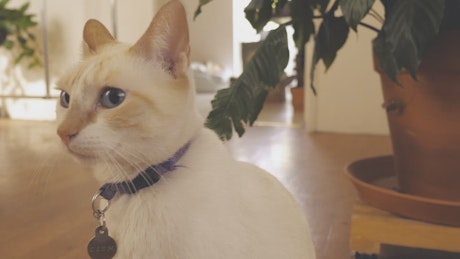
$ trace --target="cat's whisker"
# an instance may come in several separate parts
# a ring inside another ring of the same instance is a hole
[[[107,179],[110,181],[123,181],[129,178],[125,171],[123,167],[120,163],[118,159],[112,152],[117,153],[117,151],[115,150],[107,149],[104,153],[104,159],[106,166],[109,170],[109,172],[112,176],[112,179]]]
[[[145,181],[151,185],[152,185],[156,182],[155,180],[151,178],[152,177],[145,172],[146,171],[141,171],[140,174]],[[160,175],[154,167],[153,169],[154,173],[156,173],[161,179],[161,173]]]
[[[141,162],[147,164],[148,166],[152,166],[148,161],[148,159],[142,154],[135,150],[134,150],[131,152],[126,153],[129,154],[135,157],[145,157],[145,160]],[[165,177],[160,173],[156,172],[160,178],[161,178],[163,182],[164,181],[165,184],[169,184],[167,178]],[[136,153],[139,153],[139,156],[136,156]],[[141,169],[144,170],[148,167]],[[150,179],[145,179],[148,180]]]
[[[121,147],[117,149],[106,149],[110,150],[116,154],[118,159],[122,160],[128,164],[133,168],[134,168],[139,175],[144,178],[145,181],[149,183],[154,183],[155,181],[148,175],[144,171],[150,166],[151,166],[144,154],[141,153],[136,150],[129,150],[129,149]],[[136,192],[138,191],[135,185],[132,181],[133,177],[127,176],[125,172],[121,169],[120,173],[125,176],[124,181],[127,181],[130,185]],[[145,201],[143,202],[147,202],[147,198],[143,196],[140,197]],[[162,177],[162,179],[166,179],[159,173],[157,173],[159,177]],[[115,158],[113,162],[119,164],[119,160],[118,162]],[[166,180],[164,184],[168,184]]]
[[[129,183],[132,189],[136,188],[134,184],[131,180],[132,179],[125,171],[123,167],[120,163],[119,159],[123,159],[124,160],[132,166],[133,166],[133,163],[123,155],[123,153],[116,149],[113,149],[107,148],[105,154],[107,158],[109,167],[113,167],[113,169],[118,171],[115,174],[119,179],[116,180],[116,182],[121,181],[125,181]],[[110,152],[114,152],[118,157],[116,157]]]
[[[127,160],[127,161],[137,172],[146,182],[150,183],[154,183],[153,179],[151,179],[149,175],[147,175],[144,171],[146,168],[147,167],[142,165],[146,163],[145,162],[141,162],[142,166],[138,165],[141,163],[137,163],[131,162],[131,160],[128,156],[124,158]],[[133,188],[137,191],[136,186],[132,183]],[[135,179],[133,178],[132,178],[128,180],[131,182],[131,179]]]
[[[31,172],[31,176],[28,184],[29,184],[30,188],[33,192],[31,196],[37,196],[42,195],[46,192],[48,183],[51,177],[53,172],[56,171],[56,167],[58,158],[58,154],[52,154],[53,149],[50,147],[46,150],[52,152],[45,152],[49,154],[45,159],[40,161],[34,168]]]
[[[146,168],[151,165],[146,156],[142,153],[136,150],[132,150],[128,149],[122,145],[118,145],[118,143],[104,143],[104,148],[111,152],[115,152],[117,156],[125,163],[126,163],[137,171],[140,172]],[[106,130],[108,134],[115,136],[118,134],[114,129],[108,128]]]
[[[134,163],[131,164],[136,168],[138,172],[142,172],[153,165],[150,164],[144,154],[139,153],[134,150],[132,151],[125,148],[123,150],[122,148],[122,153],[126,155],[126,158],[128,162],[136,160],[140,162]],[[146,181],[151,183],[155,181],[150,177],[150,176],[145,173],[141,173],[141,175]],[[160,178],[162,177],[161,173],[157,172],[157,170],[153,170]],[[138,164],[140,164],[143,166],[138,166]],[[139,155],[135,154],[138,153]]]

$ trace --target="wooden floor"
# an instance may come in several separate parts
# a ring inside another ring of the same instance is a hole
[[[98,186],[88,169],[76,163],[60,148],[53,123],[0,120],[0,258],[57,258],[76,259],[86,258],[86,244],[93,232],[96,223],[91,213],[90,200]],[[228,145],[236,159],[250,161],[271,172],[283,182],[301,204],[310,224],[319,259],[333,259],[350,258],[349,243],[349,230],[352,205],[356,198],[355,191],[343,174],[345,165],[356,159],[390,153],[389,137],[329,134],[307,134],[300,126],[301,116],[285,105],[269,105],[265,109],[256,127],[249,129],[244,138],[231,140]]]

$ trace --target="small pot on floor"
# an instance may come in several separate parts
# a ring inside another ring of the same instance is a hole
[[[295,111],[303,111],[304,107],[304,88],[302,87],[293,87],[295,88],[290,88],[292,99],[292,104]]]

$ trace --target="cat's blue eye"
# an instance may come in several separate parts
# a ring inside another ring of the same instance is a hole
[[[123,90],[122,90],[118,88],[108,87],[102,90],[100,99],[100,103],[103,107],[108,108],[112,108],[116,107],[122,103],[124,101],[126,94]]]
[[[65,108],[68,108],[69,106],[70,99],[70,95],[66,92],[65,91],[61,91],[60,96],[60,105]]]

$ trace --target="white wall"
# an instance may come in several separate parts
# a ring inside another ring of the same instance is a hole
[[[312,43],[308,44],[307,48],[306,89],[305,122],[308,130],[322,132],[353,133],[376,134],[388,134],[388,128],[384,110],[381,106],[383,99],[378,75],[373,69],[371,40],[376,36],[375,32],[362,27],[358,27],[358,34],[351,32],[346,44],[338,53],[335,61],[327,72],[321,62],[317,68],[315,75],[317,91],[317,97],[309,90],[310,82],[309,78],[312,52]],[[378,22],[373,25],[379,26]]]
[[[191,51],[192,60],[200,62],[206,62],[211,61],[219,65],[227,72],[233,71],[233,48],[232,1],[228,0],[215,0],[202,8],[202,13],[198,16],[196,20],[190,23]],[[194,10],[198,1],[190,1],[189,5]]]
[[[58,76],[68,65],[80,59],[82,32],[85,21],[90,18],[98,19],[112,32],[111,0],[101,0],[97,1],[91,0],[75,1],[47,0],[48,6],[48,19],[50,54],[51,67],[54,75]],[[225,69],[231,71],[233,67],[232,6],[232,1],[224,0],[214,0],[213,2],[205,6],[202,13],[196,21],[190,21],[192,57],[194,61],[206,62],[211,61],[220,65]],[[118,39],[123,42],[134,43],[146,29],[155,13],[166,0],[148,0],[122,1],[118,0],[116,16]],[[190,17],[191,17],[199,1],[184,1]],[[42,5],[42,1],[33,1],[31,11],[38,13]],[[21,4],[24,0],[15,0]]]
[[[154,1],[150,0],[124,1],[118,0],[118,14],[117,18],[118,30],[118,38],[120,41],[132,43],[136,42],[141,36],[145,31],[150,23],[154,15]]]

